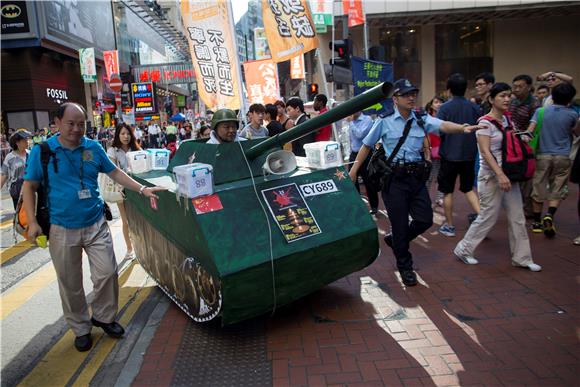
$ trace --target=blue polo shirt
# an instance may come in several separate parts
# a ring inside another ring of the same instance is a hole
[[[362,114],[358,118],[353,120],[349,125],[350,133],[350,146],[352,152],[359,152],[362,145],[362,141],[366,136],[369,132],[373,125],[373,121],[369,116]]]
[[[400,114],[396,106],[393,113],[385,117],[376,120],[368,135],[364,138],[363,143],[372,148],[381,139],[387,157],[389,156],[403,134],[404,128],[407,121]],[[413,119],[410,131],[407,138],[399,150],[393,161],[410,162],[416,162],[422,160],[421,153],[423,146],[423,140],[426,132],[430,133],[439,131],[442,120],[427,115],[423,117],[424,123],[425,131],[419,126],[416,119],[417,117],[413,110],[410,114],[409,119]]]
[[[66,228],[75,229],[87,227],[98,221],[103,215],[103,207],[104,203],[100,195],[97,179],[99,172],[106,173],[113,171],[116,167],[107,156],[101,145],[96,141],[83,137],[79,146],[71,150],[63,147],[58,140],[58,136],[54,136],[46,141],[55,156],[51,157],[48,167],[50,224],[56,224]],[[43,174],[40,156],[41,152],[40,146],[34,146],[28,158],[24,180],[42,182]],[[83,186],[90,191],[90,198],[80,199],[78,193],[81,189],[81,162],[82,164]],[[56,157],[58,172],[55,172],[53,157]]]

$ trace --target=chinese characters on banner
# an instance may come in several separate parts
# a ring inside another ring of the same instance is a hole
[[[291,59],[290,64],[290,71],[291,79],[304,79],[305,77],[305,73],[304,58],[303,54],[301,54]]]
[[[237,53],[234,46],[233,25],[232,17],[227,0],[213,0],[207,1],[185,0],[181,2],[183,20],[191,52],[192,60],[197,77],[199,96],[208,109],[216,110],[222,108],[228,108],[233,110],[240,109],[240,103]]]
[[[81,73],[84,83],[94,83],[97,77],[95,63],[95,59],[94,48],[80,48],[79,51],[79,58]]]
[[[318,42],[316,37],[314,25],[306,0],[262,0],[262,6],[263,20],[273,61],[276,63],[288,60],[295,56],[317,48]]]
[[[264,60],[245,62],[244,64],[244,70],[246,81],[246,86],[248,94],[248,98],[251,104],[256,103],[266,104],[275,102],[280,99],[278,82],[277,67],[269,58]]]
[[[352,57],[351,62],[354,90],[354,96],[358,95],[385,81],[393,82],[393,64],[376,61],[371,61],[356,57]],[[372,106],[364,110],[363,113],[367,115],[384,113],[392,109],[393,100],[389,98],[383,102]]]
[[[343,12],[348,15],[348,27],[351,27],[365,23],[365,16],[363,12],[362,5],[362,0],[343,0]]]
[[[119,71],[118,50],[113,50],[109,51],[103,51],[103,55],[105,66],[107,77],[109,80],[112,74],[119,74],[120,69]]]

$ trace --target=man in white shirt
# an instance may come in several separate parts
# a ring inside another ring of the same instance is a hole
[[[151,146],[154,147],[159,147],[159,137],[161,130],[159,126],[156,121],[151,121],[149,127],[148,125],[148,130],[150,141]]]

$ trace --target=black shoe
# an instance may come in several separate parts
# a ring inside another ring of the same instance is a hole
[[[549,238],[553,238],[556,234],[556,230],[553,223],[553,218],[551,215],[547,214],[548,215],[545,215],[542,222],[543,224],[543,231],[545,236]]]
[[[74,344],[76,349],[80,352],[84,352],[90,350],[92,347],[92,342],[91,333],[81,336],[75,338]]]
[[[124,328],[119,324],[117,322],[105,323],[100,322],[92,318],[91,321],[93,325],[97,327],[101,327],[108,336],[115,338],[119,338],[123,336],[124,332]]]
[[[412,286],[416,286],[417,284],[417,280],[416,273],[411,269],[411,270],[400,271],[402,281],[404,285],[411,287]]]
[[[368,212],[372,215],[376,215],[378,211],[378,209],[376,208],[370,208],[372,209]]]
[[[390,233],[386,235],[385,234],[384,241],[390,248],[393,248],[393,237],[391,233]]]

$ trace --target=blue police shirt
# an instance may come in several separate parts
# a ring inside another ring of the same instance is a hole
[[[103,216],[103,207],[104,203],[100,195],[97,179],[99,172],[106,173],[113,171],[116,167],[107,156],[101,145],[96,141],[83,137],[79,146],[71,150],[63,147],[58,140],[58,136],[54,136],[47,140],[50,149],[56,154],[50,160],[48,167],[50,224],[56,224],[66,228],[75,229],[87,227],[93,224]],[[42,182],[43,174],[40,156],[41,152],[40,146],[34,146],[28,158],[24,180]],[[90,191],[90,198],[80,199],[78,193],[81,189],[81,162],[82,164],[83,186]],[[55,172],[53,158],[56,157],[58,172]]]
[[[350,146],[352,152],[358,152],[362,145],[362,141],[366,136],[369,132],[373,124],[372,118],[361,113],[359,117],[355,119],[349,124],[350,133]]]
[[[393,113],[385,117],[376,120],[368,135],[364,138],[363,143],[372,148],[381,138],[386,155],[389,156],[403,134],[404,128],[407,121],[400,114],[396,106]],[[392,162],[416,162],[422,160],[420,152],[423,150],[423,140],[425,136],[424,130],[417,124],[415,111],[411,111],[409,118],[413,120],[410,131],[405,141]],[[427,133],[438,132],[443,120],[427,115],[423,117],[425,130]]]

